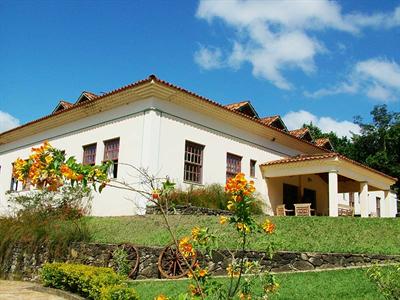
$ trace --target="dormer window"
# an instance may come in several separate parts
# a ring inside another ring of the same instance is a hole
[[[227,108],[244,114],[254,118],[259,118],[258,114],[255,109],[251,104],[250,101],[241,101],[243,102],[234,103],[226,105],[224,106]]]
[[[55,108],[52,113],[54,114],[54,113],[64,110],[73,106],[73,104],[69,102],[62,100],[61,99]]]
[[[99,96],[95,94],[87,91],[86,91],[82,92],[82,93],[78,99],[75,104],[81,103],[84,102],[91,100],[92,100],[98,97]]]

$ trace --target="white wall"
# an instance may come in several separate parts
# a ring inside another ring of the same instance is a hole
[[[376,202],[377,198],[380,198],[380,205],[381,217],[395,217],[397,213],[397,195],[393,192],[389,192],[388,202],[385,198],[384,191],[369,191],[368,194],[368,210],[369,214],[373,216],[377,216],[377,204]],[[360,205],[360,201],[358,193],[354,193],[354,197],[355,215],[361,215]],[[339,203],[342,204],[349,205],[349,193],[343,193],[339,195]]]
[[[158,112],[160,128],[159,137],[159,152],[156,160],[158,173],[162,175],[169,175],[174,181],[180,183],[181,188],[186,188],[191,185],[183,182],[184,168],[184,159],[185,141],[191,141],[205,146],[203,154],[204,159],[203,164],[203,184],[207,184],[218,183],[224,185],[226,181],[226,156],[228,152],[242,157],[242,161],[241,168],[248,178],[250,174],[250,159],[257,161],[256,167],[255,186],[258,192],[264,200],[267,207],[271,206],[270,205],[265,182],[259,169],[259,165],[268,161],[279,159],[287,156],[299,154],[298,152],[256,135],[241,130],[223,122],[170,103],[162,101],[158,101],[153,104],[162,112]],[[157,140],[156,135],[153,140]]]
[[[11,163],[19,157],[27,158],[31,151],[31,147],[39,146],[44,140],[48,140],[54,147],[65,150],[67,156],[75,156],[78,161],[82,161],[83,151],[82,146],[97,142],[96,163],[100,164],[104,154],[104,145],[103,141],[120,137],[119,161],[137,166],[141,165],[143,153],[143,142],[144,110],[151,106],[152,99],[149,99],[123,106],[85,118],[61,127],[56,128],[4,145],[0,145],[0,163],[1,167],[0,178],[0,210],[4,211],[7,206],[5,192],[9,190],[10,186],[12,167]],[[136,203],[131,203],[137,196],[125,191],[106,188],[102,194],[94,193],[95,198],[92,207],[92,214],[101,216],[110,215],[127,215],[139,213],[143,213],[144,201],[136,198]],[[130,171],[125,166],[120,166],[118,174],[118,180],[132,180],[129,175]]]

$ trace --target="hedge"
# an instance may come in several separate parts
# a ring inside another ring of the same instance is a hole
[[[98,267],[75,264],[59,263],[46,263],[43,267],[40,273],[43,284],[46,286],[64,290],[76,293],[88,299],[97,300],[137,300],[139,299],[135,291],[127,286],[126,281],[126,277],[117,274],[110,268]]]

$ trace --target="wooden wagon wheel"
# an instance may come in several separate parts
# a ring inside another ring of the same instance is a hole
[[[174,279],[183,277],[188,274],[190,270],[188,264],[193,269],[196,262],[196,255],[191,256],[187,258],[188,265],[185,261],[182,255],[178,250],[174,242],[165,247],[159,256],[158,264],[158,268],[162,276],[169,279]]]
[[[128,274],[128,277],[132,279],[136,277],[138,269],[140,259],[139,258],[139,251],[134,245],[126,243],[128,244],[122,244],[118,246],[125,251],[127,255],[127,260],[130,266],[130,270]]]

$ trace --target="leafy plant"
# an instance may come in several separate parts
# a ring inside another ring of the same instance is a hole
[[[113,253],[113,260],[115,264],[115,268],[117,273],[122,275],[127,276],[129,273],[130,269],[130,265],[128,259],[128,254],[124,249],[120,248],[116,248]]]
[[[391,299],[396,300],[400,299],[400,265],[393,267],[381,268],[383,267],[374,266],[367,270],[367,274],[370,280],[376,284],[379,290],[385,299]]]
[[[60,263],[53,263],[49,264],[45,264],[41,271],[41,278],[44,285],[50,287],[66,290],[75,293],[79,294],[88,299],[99,300],[137,300],[138,298],[134,290],[126,285],[126,277],[116,274],[112,269],[108,268],[90,266],[74,264]]]

